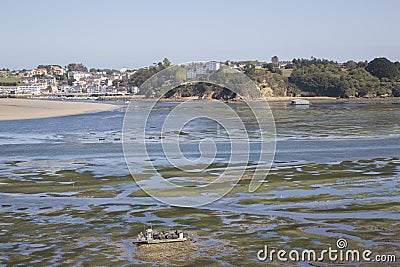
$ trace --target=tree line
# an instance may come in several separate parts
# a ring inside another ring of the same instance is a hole
[[[339,63],[327,60],[319,59],[294,59],[292,62],[293,71],[287,81],[297,87],[300,91],[309,93],[313,95],[321,96],[344,97],[364,97],[387,96],[399,96],[400,88],[400,66],[399,62],[392,62],[385,58],[376,58],[368,63],[364,61],[360,62],[348,61],[344,63]]]

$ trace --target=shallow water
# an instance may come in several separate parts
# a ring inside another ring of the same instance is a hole
[[[346,238],[351,249],[367,248],[376,253],[392,253],[399,257],[400,173],[400,106],[391,104],[314,104],[307,110],[281,104],[271,105],[275,120],[278,140],[275,158],[268,178],[256,192],[248,193],[249,180],[243,179],[223,198],[200,208],[186,208],[172,207],[154,200],[139,188],[130,176],[122,151],[122,126],[125,107],[112,111],[56,118],[0,122],[0,264],[8,266],[21,265],[136,265],[173,264],[181,265],[185,262],[193,265],[250,266],[267,263],[256,260],[257,251],[266,245],[278,249],[323,249],[329,246],[334,247],[338,238]],[[163,103],[153,121],[154,127],[150,125],[149,160],[140,153],[133,155],[136,163],[134,177],[144,183],[152,179],[151,167],[155,166],[162,175],[175,183],[197,185],[221,175],[229,162],[229,139],[225,130],[209,120],[198,120],[188,124],[180,132],[181,149],[186,157],[194,159],[199,158],[198,139],[213,138],[217,144],[216,160],[203,172],[198,172],[203,166],[194,164],[184,172],[171,168],[160,147],[158,127],[174,103]],[[151,223],[156,228],[176,227],[191,233],[194,240],[188,248],[180,248],[180,253],[152,260],[144,256],[148,251],[139,249],[131,243],[139,232]],[[245,168],[244,177],[250,176],[257,163],[259,133],[247,116],[252,149],[249,165],[238,161],[230,167],[231,172]],[[137,102],[138,116],[151,106]],[[246,116],[246,110],[238,103],[231,106]],[[292,262],[292,265],[309,266],[317,263],[304,262],[300,263]],[[210,103],[195,107],[213,109]],[[177,133],[165,133],[166,140]],[[233,131],[233,136],[241,140],[238,132]],[[136,145],[141,140],[131,140]],[[195,108],[186,111],[196,113]],[[231,185],[229,180],[222,182]]]

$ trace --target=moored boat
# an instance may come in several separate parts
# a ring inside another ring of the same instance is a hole
[[[302,99],[296,99],[291,101],[291,105],[310,105],[310,102],[308,100]]]
[[[182,231],[175,230],[167,231],[154,231],[154,230],[150,228],[151,229],[147,229],[143,232],[139,233],[137,240],[133,243],[142,244],[152,244],[163,243],[178,242],[182,242],[187,240],[187,239]]]

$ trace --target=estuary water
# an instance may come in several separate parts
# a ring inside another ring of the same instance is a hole
[[[266,265],[257,259],[257,252],[266,245],[275,249],[323,249],[336,246],[336,239],[345,238],[352,249],[368,248],[375,254],[389,253],[398,255],[400,243],[400,183],[400,105],[388,102],[383,104],[315,104],[305,109],[281,103],[271,105],[276,127],[276,153],[268,177],[257,191],[249,193],[247,179],[232,185],[233,189],[222,199],[198,208],[173,207],[149,197],[134,181],[125,162],[122,143],[122,130],[126,105],[122,104],[120,109],[105,112],[53,118],[12,121],[0,121],[0,265],[76,266],[87,265],[166,265],[243,266]],[[134,177],[142,181],[151,181],[153,166],[166,179],[179,184],[201,184],[222,174],[228,166],[230,148],[228,131],[211,120],[202,119],[194,120],[179,131],[182,153],[186,157],[195,159],[201,155],[197,145],[203,139],[214,139],[217,149],[216,160],[200,173],[196,165],[184,172],[172,168],[159,145],[161,138],[168,140],[168,132],[162,136],[156,131],[166,116],[177,104],[166,102],[158,106],[151,122],[146,155],[139,150],[132,156],[135,160]],[[191,242],[181,247],[138,247],[132,244],[138,233],[150,224],[155,228],[179,228],[189,233]],[[249,162],[237,162],[228,168],[244,169],[244,177],[250,176],[257,164],[258,136],[256,129],[248,135],[254,139]],[[188,111],[196,114],[196,109],[218,110],[212,103],[195,103]],[[138,116],[152,106],[146,102],[134,102]],[[247,117],[243,104],[231,104],[232,109]],[[295,266],[316,266],[312,261],[286,263]],[[141,141],[132,138],[132,143]],[[252,130],[250,118],[248,124]]]

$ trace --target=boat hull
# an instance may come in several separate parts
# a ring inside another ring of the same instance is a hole
[[[310,105],[310,102],[308,100],[300,99],[296,99],[298,100],[293,100],[291,101],[291,105],[296,105],[294,106],[299,105]]]
[[[187,240],[187,238],[179,238],[177,239],[160,239],[144,240],[140,240],[134,241],[134,243],[139,244],[153,244],[166,243],[179,242],[183,242]]]

